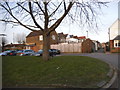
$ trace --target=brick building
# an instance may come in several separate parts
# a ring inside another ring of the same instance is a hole
[[[86,40],[82,42],[82,53],[91,53],[95,51],[95,44],[91,41],[93,40],[87,39]]]
[[[26,49],[26,45],[24,44],[14,44],[10,43],[12,44],[8,44],[4,46],[4,50],[19,50]]]
[[[113,40],[110,40],[110,51],[113,52],[117,52],[118,53],[119,52],[120,54],[120,35],[116,36]]]
[[[29,45],[25,48],[27,49],[31,49],[35,51],[37,51],[41,49],[43,49],[43,38],[42,31],[33,31],[35,32],[31,32],[26,38],[26,45]],[[58,37],[56,31],[52,31],[54,32],[51,32],[50,37],[50,44],[57,44],[58,42]],[[36,44],[35,45],[35,46],[32,45]]]

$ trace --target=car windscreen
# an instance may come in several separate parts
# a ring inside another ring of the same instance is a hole
[[[32,52],[32,50],[26,50],[23,52]]]

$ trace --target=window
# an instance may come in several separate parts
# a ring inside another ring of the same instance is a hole
[[[120,47],[120,40],[114,40],[114,47]]]
[[[115,43],[116,48],[117,47],[117,43]]]
[[[55,35],[52,35],[52,39],[55,40]]]
[[[120,40],[118,43],[118,47],[120,47]]]
[[[39,37],[39,40],[43,40],[43,36],[41,34]]]

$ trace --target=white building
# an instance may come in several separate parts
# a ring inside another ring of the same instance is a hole
[[[113,52],[120,52],[120,19],[118,19],[110,26],[109,30],[110,38],[110,51]]]
[[[110,40],[113,40],[116,36],[120,35],[120,19],[118,19],[109,27],[110,33]]]

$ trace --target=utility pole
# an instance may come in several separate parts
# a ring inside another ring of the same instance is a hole
[[[110,50],[110,28],[108,28],[108,32],[109,38],[109,52]]]
[[[4,34],[0,34],[0,35],[2,38],[2,43],[1,41],[2,46],[2,50],[0,50],[0,52],[3,51],[4,51],[4,48],[5,42],[3,41],[3,37],[8,35]]]
[[[88,37],[88,31],[86,31],[87,33],[87,39]]]
[[[14,43],[14,31],[13,33],[13,45]]]

